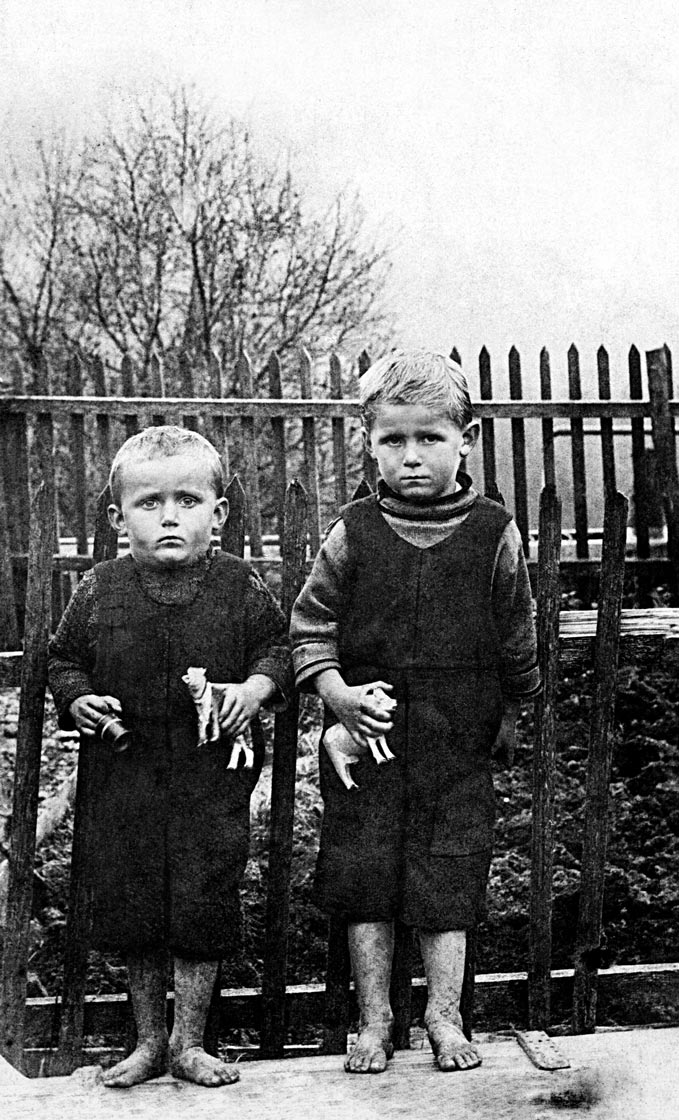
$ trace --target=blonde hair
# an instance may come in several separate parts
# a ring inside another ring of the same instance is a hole
[[[122,470],[126,464],[152,459],[159,459],[189,453],[197,460],[203,463],[209,476],[209,481],[217,498],[222,498],[224,490],[224,481],[222,465],[219,455],[213,445],[205,438],[197,432],[172,425],[163,425],[146,428],[127,439],[119,449],[113,460],[109,477],[109,485],[114,503],[120,507],[122,491]]]
[[[460,365],[450,357],[438,352],[422,350],[403,351],[395,349],[372,364],[359,381],[359,396],[364,427],[369,431],[375,418],[374,406],[381,404],[420,404],[444,412],[460,429],[464,429],[474,418],[467,381]]]

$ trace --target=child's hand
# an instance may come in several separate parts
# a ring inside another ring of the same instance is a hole
[[[351,686],[344,684],[333,697],[330,705],[340,721],[358,744],[365,747],[370,745],[370,740],[380,739],[394,727],[390,712],[379,697],[375,695],[375,690],[380,689],[386,692],[392,690],[392,686],[382,681],[378,681],[367,685]]]
[[[493,756],[506,767],[511,767],[513,763],[516,743],[516,724],[519,712],[519,702],[512,699],[506,699],[501,725],[495,742],[493,746]]]
[[[274,693],[275,685],[266,675],[255,674],[242,683],[212,684],[213,693],[219,702],[218,717],[220,730],[223,735],[233,738],[244,732],[262,705]]]
[[[119,700],[109,695],[101,696],[93,694],[87,694],[79,697],[70,704],[69,711],[74,720],[77,729],[83,736],[93,736],[97,725],[102,717],[113,712],[120,717],[122,713],[122,708]]]

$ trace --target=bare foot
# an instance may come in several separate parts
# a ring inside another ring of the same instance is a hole
[[[167,1038],[139,1043],[135,1050],[125,1059],[104,1073],[103,1078],[103,1083],[106,1087],[115,1088],[127,1088],[162,1075],[166,1071],[167,1059]]]
[[[235,1067],[217,1058],[210,1056],[201,1046],[192,1046],[184,1050],[176,1051],[170,1050],[170,1071],[174,1077],[208,1087],[216,1087],[237,1082],[239,1078],[239,1074]]]
[[[471,1069],[479,1066],[483,1060],[474,1045],[467,1040],[459,1024],[449,1020],[439,1018],[426,1024],[428,1036],[436,1060],[440,1070],[446,1072]]]
[[[346,1058],[344,1067],[347,1072],[356,1073],[383,1073],[386,1069],[388,1060],[393,1056],[393,1045],[391,1039],[391,1024],[378,1023],[373,1025],[368,1024],[361,1029],[356,1043],[351,1053]]]

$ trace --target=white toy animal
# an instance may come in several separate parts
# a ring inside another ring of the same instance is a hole
[[[379,764],[391,760],[395,757],[389,748],[383,735],[375,738],[368,737],[368,746],[357,743],[343,724],[338,723],[331,726],[324,735],[322,742],[338,775],[347,789],[359,788],[347,768],[352,765],[370,750],[375,760]],[[367,690],[373,697],[381,709],[386,712],[392,712],[397,705],[397,701],[385,693],[378,685]]]
[[[207,681],[205,668],[189,667],[182,679],[187,685],[196,707],[198,722],[198,747],[215,741],[220,737],[219,720],[219,694],[226,686]],[[227,768],[236,770],[240,753],[244,754],[244,768],[251,769],[254,762],[254,752],[245,734],[240,734],[234,738],[230,757]]]

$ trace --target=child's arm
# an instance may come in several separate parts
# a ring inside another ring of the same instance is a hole
[[[504,708],[501,725],[493,749],[493,753],[498,760],[508,766],[513,764],[516,742],[516,725],[522,702],[517,698],[506,697],[504,701]]]
[[[392,685],[378,680],[361,686],[348,686],[342,675],[337,638],[339,621],[351,575],[344,522],[340,519],[332,526],[315,559],[312,571],[293,608],[290,629],[297,683],[303,689],[313,688],[360,745],[366,746],[368,738],[377,739],[393,727],[391,717],[370,693],[376,686],[390,692]]]
[[[265,674],[255,673],[247,678],[245,682],[220,685],[213,685],[213,689],[218,691],[220,697],[219,714],[219,724],[221,733],[232,738],[243,733],[260,708],[274,697],[278,690],[277,684]]]
[[[267,705],[279,710],[285,708],[294,688],[289,640],[284,616],[263,580],[253,570],[249,577],[244,608],[246,621],[245,634],[245,661],[247,676],[243,682],[212,685],[219,699],[219,724],[221,733],[232,738],[243,733],[262,706]]]
[[[341,674],[338,644],[338,627],[344,606],[345,592],[350,580],[349,560],[344,522],[340,520],[334,524],[315,558],[312,570],[292,609],[290,632],[297,686],[304,690],[312,690],[321,671],[335,669]]]
[[[112,711],[120,713],[120,703],[115,697],[98,695],[94,692],[91,677],[96,645],[95,603],[96,599],[96,578],[94,572],[87,572],[78,586],[61,619],[55,635],[50,641],[48,651],[48,666],[50,687],[54,697],[60,727],[67,730],[75,728],[84,736],[91,736],[100,718]]]
[[[513,520],[507,527],[499,545],[493,580],[493,612],[500,642],[501,658],[501,680],[504,702],[504,710],[500,729],[494,747],[494,755],[508,765],[512,765],[516,741],[516,724],[522,703],[531,701],[541,688],[537,658],[537,642],[532,607],[530,584],[520,534]]]

